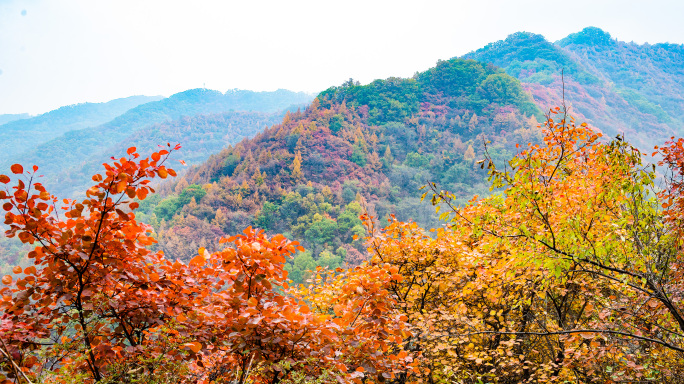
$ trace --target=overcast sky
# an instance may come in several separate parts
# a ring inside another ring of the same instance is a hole
[[[350,78],[366,83],[378,78],[409,76],[433,66],[436,61],[462,55],[518,31],[538,32],[552,42],[588,26],[598,26],[623,41],[684,43],[684,1],[577,0],[571,1],[512,0],[390,1],[360,0],[329,1],[325,0],[222,1],[120,0],[0,0],[0,113],[42,113],[61,106],[84,102],[100,102],[133,95],[168,95],[191,88],[273,90],[280,88],[315,93]]]

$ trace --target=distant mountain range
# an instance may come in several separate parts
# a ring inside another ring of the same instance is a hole
[[[83,189],[91,180],[84,170],[92,170],[111,156],[126,153],[119,144],[124,142],[132,146],[150,147],[146,139],[155,138],[162,144],[175,140],[183,144],[192,146],[192,136],[201,138],[202,125],[192,126],[181,135],[154,135],[161,130],[173,124],[168,123],[181,118],[207,114],[229,113],[220,141],[215,141],[208,147],[199,147],[189,158],[199,162],[222,147],[254,134],[268,125],[273,124],[273,114],[292,106],[303,105],[311,101],[312,96],[285,90],[270,92],[256,92],[241,90],[231,90],[225,93],[204,89],[193,89],[164,98],[133,97],[100,104],[84,104],[63,108],[29,119],[15,121],[0,126],[0,137],[4,151],[0,157],[0,169],[8,169],[11,163],[36,164],[46,176],[44,183],[54,192],[62,196],[69,196]],[[249,115],[233,113],[238,111],[253,113]]]
[[[109,121],[137,106],[162,99],[161,96],[152,97],[144,96],[133,96],[125,98],[117,99],[104,103],[86,103],[62,107],[53,111],[33,117],[25,115],[2,115],[6,116],[25,116],[26,118],[18,119],[10,118],[8,122],[0,125],[0,143],[2,143],[2,151],[0,151],[0,164],[4,165],[11,161],[20,160],[20,155],[44,143],[71,131],[83,129],[100,125]]]
[[[4,114],[0,115],[0,125],[1,125],[14,121],[23,119],[27,119],[31,117],[29,114],[25,113],[21,114]]]

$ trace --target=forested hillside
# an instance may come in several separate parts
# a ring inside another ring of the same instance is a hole
[[[482,173],[475,161],[482,156],[486,141],[490,155],[502,161],[514,153],[516,143],[537,142],[540,133],[537,122],[540,112],[515,79],[494,67],[467,60],[455,59],[438,63],[436,67],[408,79],[392,78],[363,86],[351,81],[323,92],[306,110],[288,114],[282,122],[209,158],[207,162],[192,169],[164,193],[154,196],[142,205],[143,220],[155,224],[161,247],[169,257],[190,258],[200,246],[211,249],[217,237],[237,232],[250,225],[300,240],[310,252],[300,255],[290,267],[294,281],[301,281],[302,273],[317,263],[333,267],[361,262],[364,246],[353,238],[364,234],[359,215],[365,210],[382,219],[394,215],[403,220],[413,219],[426,226],[438,225],[433,210],[420,201],[420,187],[431,179],[465,197],[489,192]]]
[[[566,101],[576,118],[586,121],[610,136],[624,133],[628,139],[643,148],[649,148],[666,138],[684,131],[684,123],[680,112],[684,107],[684,46],[672,44],[640,44],[620,42],[614,39],[607,33],[597,28],[590,27],[554,43],[547,42],[542,36],[524,32],[514,34],[502,41],[496,42],[463,57],[492,63],[505,69],[507,73],[519,79],[538,105],[560,105],[564,88]],[[561,69],[565,75],[565,88],[561,80]]]
[[[0,164],[6,165],[17,159],[21,154],[31,151],[39,145],[70,131],[79,130],[100,125],[109,121],[137,106],[162,99],[162,97],[132,96],[125,98],[113,100],[105,103],[86,103],[63,107],[34,117],[18,119],[5,123],[0,123],[0,142],[2,146],[0,153]]]

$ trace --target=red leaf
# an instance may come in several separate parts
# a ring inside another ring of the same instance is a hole
[[[19,164],[13,164],[11,167],[11,171],[15,174],[22,174],[23,172],[23,167]]]

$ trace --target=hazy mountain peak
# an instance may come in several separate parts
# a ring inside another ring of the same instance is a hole
[[[552,62],[557,63],[561,66],[570,64],[570,60],[567,55],[546,39],[541,35],[528,32],[518,32],[509,35],[506,39],[491,43],[482,48],[464,55],[463,58],[472,59],[492,63],[501,67],[507,67],[514,59],[521,62],[539,59],[544,59]]]
[[[557,44],[563,47],[573,44],[582,45],[607,46],[614,45],[617,41],[612,38],[610,34],[599,28],[590,26],[585,28],[579,32],[571,34],[557,42]]]

